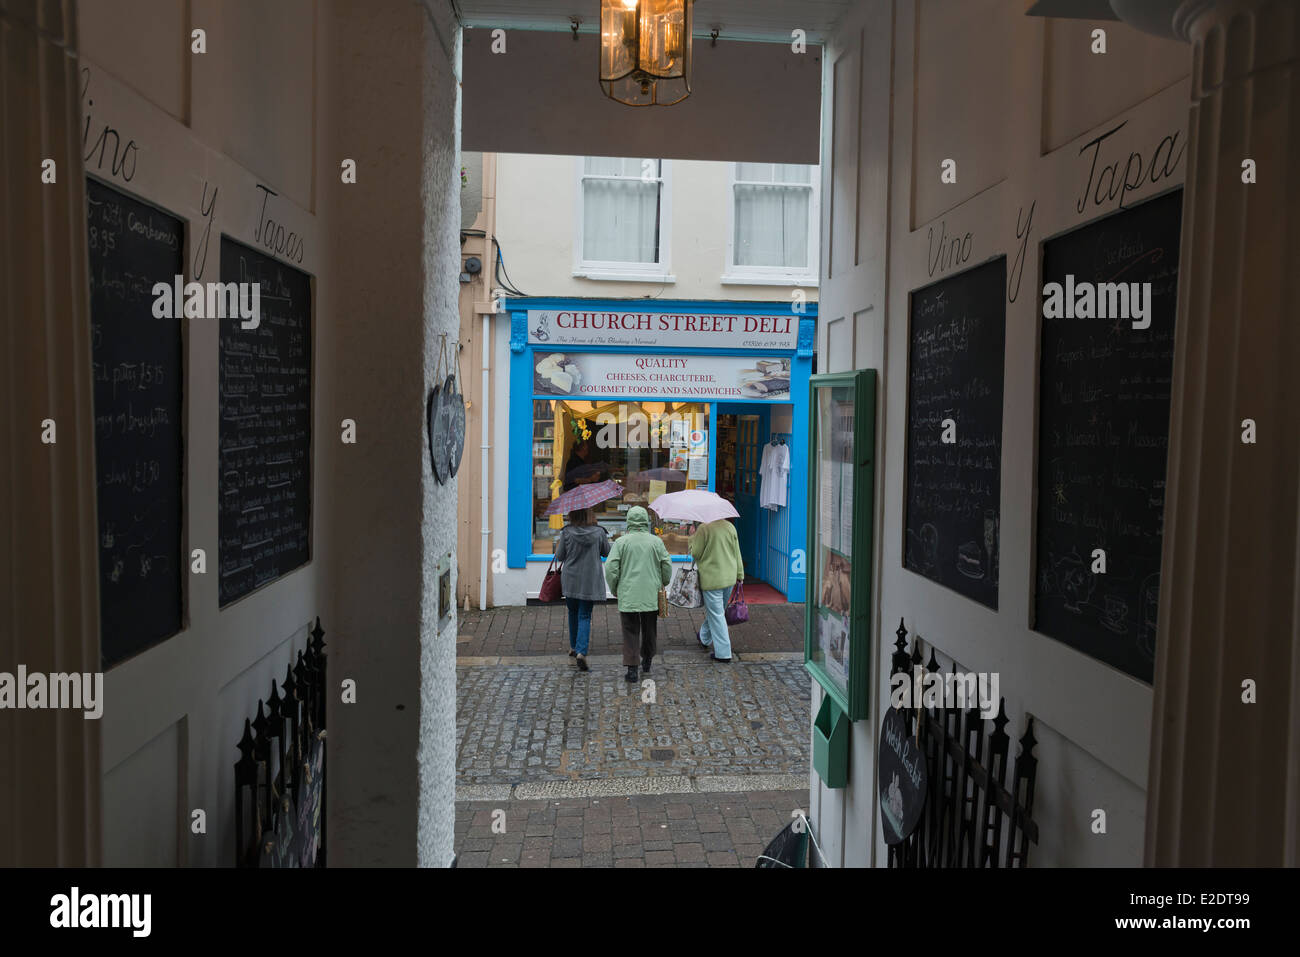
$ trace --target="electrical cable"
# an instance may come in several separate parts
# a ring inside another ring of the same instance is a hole
[[[508,284],[506,280],[502,277],[502,258],[498,249],[494,266],[494,279],[497,287],[512,295],[522,295],[518,291]]]
[[[500,287],[515,296],[525,297],[528,295],[515,287],[508,274],[508,270],[505,266],[501,244],[494,235],[491,240],[496,248],[496,264],[494,272],[494,277]]]
[[[502,247],[496,237],[493,235],[493,242],[496,246],[499,266],[502,274],[504,275],[508,287],[518,295],[525,295],[514,286],[513,281],[509,276],[507,267],[505,266]]]

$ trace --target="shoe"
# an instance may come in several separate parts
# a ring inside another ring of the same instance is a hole
[[[576,657],[576,650],[571,648],[569,652],[568,653],[569,657]]]
[[[587,660],[585,655],[576,655],[576,662],[578,670],[585,672],[589,670]]]
[[[719,658],[715,655],[711,653],[710,656],[711,660],[718,663],[724,663],[724,664],[732,662],[732,658]]]
[[[649,674],[651,669],[651,659],[642,659],[642,664],[641,666],[643,674]]]
[[[637,670],[636,666],[628,666],[624,677],[625,681],[632,683],[637,681]]]

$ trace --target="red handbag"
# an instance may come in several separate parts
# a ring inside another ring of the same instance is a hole
[[[538,594],[539,601],[543,603],[554,603],[562,600],[563,596],[561,576],[561,569],[555,566],[555,558],[553,557],[549,568],[545,575]]]
[[[724,614],[725,619],[728,625],[736,625],[747,622],[749,618],[748,606],[743,597],[743,583],[737,583],[733,590]]]

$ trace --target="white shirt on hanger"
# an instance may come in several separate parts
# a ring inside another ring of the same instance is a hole
[[[760,468],[760,507],[774,510],[787,505],[787,478],[790,468],[789,448],[785,445],[769,443],[764,448]]]

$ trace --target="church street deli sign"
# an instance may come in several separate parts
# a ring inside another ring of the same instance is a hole
[[[530,344],[554,347],[611,345],[615,346],[726,349],[793,350],[797,347],[799,315],[767,315],[528,310],[528,340]]]
[[[534,394],[570,398],[611,398],[713,400],[764,400],[790,402],[791,359],[776,357],[639,354],[568,353],[534,349]]]

